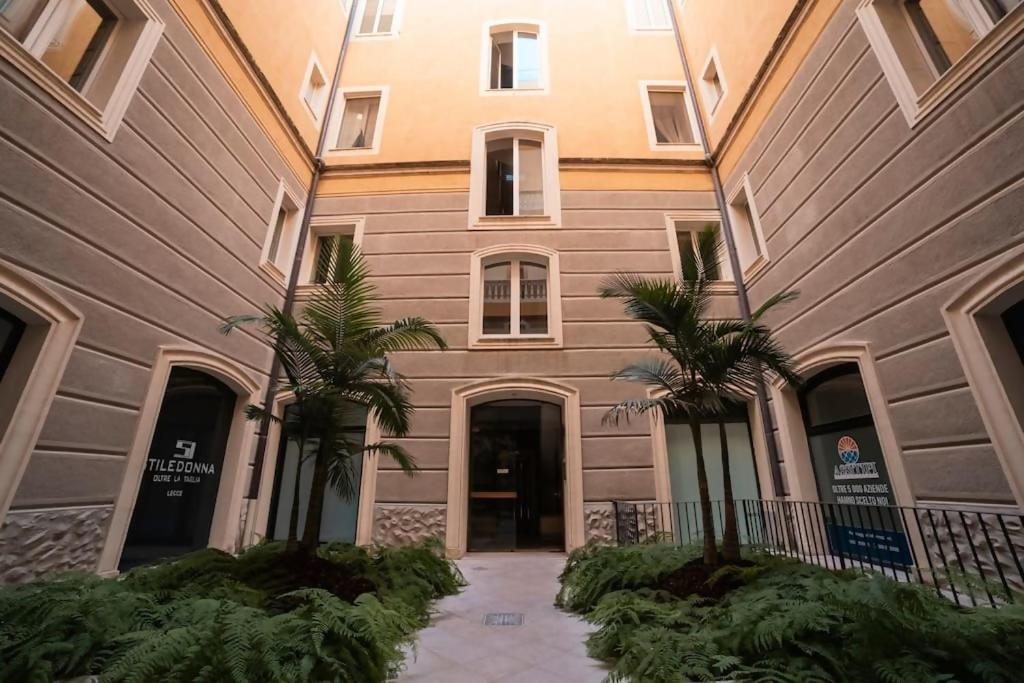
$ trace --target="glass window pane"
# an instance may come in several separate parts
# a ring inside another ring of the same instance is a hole
[[[376,32],[381,33],[389,33],[392,29],[396,3],[396,0],[382,0],[383,4]]]
[[[670,23],[668,12],[667,0],[645,0],[649,19],[649,26],[654,27],[668,27]]]
[[[15,316],[0,308],[0,380],[2,380],[5,372],[10,363],[25,327],[25,323]]]
[[[513,215],[513,186],[514,176],[512,139],[503,139],[487,142],[486,200],[486,216]]]
[[[56,22],[57,28],[45,49],[40,56],[41,61],[79,91],[83,88],[116,22],[116,18],[110,10],[98,0],[72,0],[59,6],[54,11],[60,14],[49,21]]]
[[[353,240],[352,235],[326,235],[317,237],[317,257],[314,274],[314,283],[323,283],[333,280],[333,273],[336,268],[343,244],[351,244]]]
[[[870,407],[859,372],[853,365],[846,373],[825,381],[806,392],[804,398],[808,427],[820,426],[855,418],[871,416]]]
[[[5,30],[20,41],[25,39],[48,0],[0,0],[0,29]]]
[[[492,88],[501,89],[513,88],[513,61],[514,57],[513,34],[510,30],[494,34],[492,40],[492,58],[497,58],[492,67]]]
[[[268,251],[268,261],[276,264],[278,255],[280,244],[288,216],[287,210],[283,207],[279,209],[271,238],[271,242]]]
[[[520,266],[520,334],[546,334],[548,330],[547,268],[543,264],[527,262],[522,262]]]
[[[511,334],[511,262],[501,262],[486,266],[484,270],[483,293],[483,311],[482,330],[483,334]]]
[[[540,88],[540,57],[537,34],[519,32],[517,36],[516,47],[516,71],[518,88]]]
[[[364,13],[361,21],[359,33],[373,33],[375,25],[377,12],[380,0],[366,0],[364,9]]]
[[[361,97],[346,98],[340,131],[337,143],[337,147],[341,149],[367,148],[372,146],[379,105],[379,96]]]
[[[941,73],[948,69],[950,65],[960,59],[967,50],[978,41],[980,37],[974,28],[965,10],[958,0],[912,0],[906,3],[908,11],[926,51],[931,58],[937,70]]]
[[[651,91],[649,95],[651,111],[657,143],[682,144],[691,144],[695,142],[686,107],[683,92]]]
[[[519,215],[542,215],[544,211],[542,157],[542,147],[540,142],[529,140],[519,140]]]

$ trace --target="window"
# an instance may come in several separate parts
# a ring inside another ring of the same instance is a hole
[[[313,54],[310,59],[303,82],[303,88],[301,92],[301,97],[314,121],[319,121],[323,113],[328,89],[325,75],[317,57]]]
[[[683,258],[686,254],[696,255],[698,235],[710,226],[719,230],[719,246],[717,263],[703,264],[706,277],[710,280],[731,284],[733,277],[724,243],[721,236],[721,220],[719,214],[713,211],[694,211],[666,215],[666,222],[673,273],[677,275],[681,274]]]
[[[699,148],[693,123],[694,111],[687,95],[687,90],[683,84],[672,82],[659,82],[643,81],[641,85],[646,128],[651,149],[655,151],[668,151]]]
[[[379,153],[382,136],[382,122],[387,103],[388,87],[373,87],[343,88],[339,93],[340,106],[335,107],[329,127],[331,138],[332,154],[343,156],[375,154]]]
[[[707,58],[701,78],[701,86],[703,98],[708,111],[709,117],[713,116],[726,93],[726,89],[719,64],[717,49],[713,49]]]
[[[0,40],[0,54],[23,69],[35,82],[108,138],[112,139],[144,70],[142,66],[149,58],[163,29],[163,24],[146,0],[0,0],[0,28],[10,40]]]
[[[633,28],[640,30],[670,30],[672,26],[669,11],[668,0],[628,0],[630,16]]]
[[[363,11],[357,35],[362,36],[387,35],[395,33],[398,4],[398,0],[363,0]]]
[[[274,206],[273,217],[269,224],[261,262],[261,266],[281,282],[288,276],[301,214],[297,200],[288,193],[282,180],[279,184],[278,191]]]
[[[541,87],[541,62],[538,33],[536,29],[531,31],[514,29],[492,32],[490,36],[491,40],[489,80],[490,90],[529,89],[537,89]]]
[[[540,247],[528,246],[493,247],[474,254],[471,269],[471,346],[493,347],[504,344],[519,347],[526,345],[549,346],[561,343],[561,321],[557,265],[557,253]]]
[[[748,176],[744,175],[742,183],[730,199],[729,206],[731,224],[733,229],[733,235],[741,265],[744,271],[744,275],[749,277],[757,269],[767,263],[765,240],[757,213],[753,201],[753,194]]]
[[[947,81],[947,73],[952,78],[951,87],[962,82],[986,57],[974,48],[984,39],[991,44],[987,54],[991,54],[1020,30],[1022,22],[1002,21],[1022,4],[1022,0],[861,0],[858,16],[874,50],[909,122],[913,124],[944,96],[945,92],[931,92],[938,81]]]
[[[538,124],[517,123],[513,124],[496,124],[475,128],[472,147],[470,187],[470,227],[498,227],[504,224],[517,227],[530,226],[550,226],[558,222],[560,207],[558,192],[557,154],[554,132],[552,127]]]
[[[25,329],[25,323],[13,314],[0,307],[0,381],[2,381],[7,370],[10,365],[19,341]]]
[[[331,281],[334,265],[344,245],[361,245],[362,241],[364,221],[363,217],[341,216],[316,216],[311,221],[308,240],[305,246],[299,277],[300,287],[307,287]]]

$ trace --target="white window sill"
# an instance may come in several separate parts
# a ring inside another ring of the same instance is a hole
[[[703,149],[699,143],[693,142],[695,143],[656,143],[651,146],[651,150],[657,152],[692,152],[703,153]]]
[[[262,261],[259,266],[259,268],[270,276],[275,281],[282,286],[286,286],[286,275],[277,265],[269,261]]]
[[[521,216],[480,216],[472,226],[475,229],[509,229],[532,228],[548,228],[557,227],[557,224],[553,221],[551,217],[542,215],[525,215]]]
[[[333,159],[341,159],[354,157],[378,155],[380,151],[378,147],[367,147],[365,148],[340,148],[327,150],[324,155],[324,159],[325,163],[329,163]]]
[[[759,255],[753,262],[744,267],[743,278],[745,282],[749,282],[765,270],[769,262],[763,255]]]
[[[537,88],[505,88],[499,89],[489,88],[482,91],[482,94],[486,96],[498,96],[531,95],[547,95],[549,90],[545,87],[539,87]]]
[[[518,349],[560,348],[562,344],[559,338],[549,335],[482,335],[470,342],[470,349],[500,349],[505,350]]]

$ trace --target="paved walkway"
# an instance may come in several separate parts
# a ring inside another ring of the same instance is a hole
[[[437,612],[430,627],[421,631],[416,654],[410,654],[400,683],[436,682],[440,683],[499,682],[518,683],[599,683],[607,673],[600,663],[587,657],[583,642],[591,627],[575,617],[554,607],[553,602],[559,586],[557,578],[565,562],[565,555],[557,553],[494,553],[468,555],[457,563],[469,584],[460,594],[445,598],[436,605]],[[484,626],[487,613],[522,613],[522,626]]]

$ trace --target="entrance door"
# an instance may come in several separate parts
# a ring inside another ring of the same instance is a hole
[[[171,371],[158,418],[119,566],[121,570],[137,565],[184,554],[207,546],[217,497],[222,467],[236,399],[234,392],[223,383],[201,372],[175,367]]]
[[[357,523],[358,500],[362,471],[363,457],[359,455],[351,459],[354,494],[348,497],[341,495],[334,486],[327,485],[321,519],[320,541],[324,543],[331,542],[354,543]],[[295,439],[281,439],[278,454],[274,493],[272,500],[267,538],[277,540],[284,540],[288,537],[290,518],[295,491],[295,478],[299,463],[299,442]],[[297,534],[300,539],[304,527],[314,467],[313,456],[317,450],[318,440],[312,439],[305,444],[305,453],[301,463],[301,472],[298,491],[298,519]],[[363,445],[365,441],[366,421],[366,410],[361,408],[355,408],[347,415],[351,421],[346,423],[345,437],[353,444]],[[285,423],[292,415],[296,408],[290,405],[286,409]]]
[[[858,366],[850,363],[827,369],[809,380],[801,394],[801,405],[819,497],[825,505],[826,530],[832,552],[857,560],[886,565],[909,565],[912,560],[899,513],[893,507],[896,503],[887,469]]]
[[[561,406],[538,401],[508,400],[493,402],[473,407],[470,412],[470,484],[468,549],[473,551],[553,548],[564,549],[564,484],[562,448],[563,438]]]

